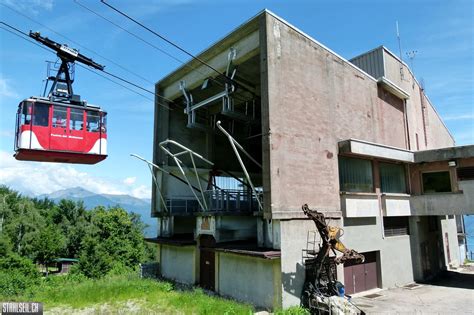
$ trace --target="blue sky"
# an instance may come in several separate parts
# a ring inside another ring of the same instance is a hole
[[[423,81],[428,95],[454,136],[458,145],[474,143],[474,16],[474,5],[472,1],[410,1],[406,0],[390,1],[255,1],[135,0],[108,0],[109,3],[125,11],[193,53],[198,53],[265,8],[272,11],[342,56],[348,59],[383,44],[394,52],[398,52],[395,21],[399,21],[404,59],[408,62],[405,52],[416,50],[413,66],[416,77]],[[152,159],[153,102],[112,83],[82,68],[76,67],[75,91],[91,103],[100,105],[108,111],[109,156],[104,162],[91,166],[19,162],[12,159],[14,120],[17,104],[24,98],[41,93],[46,72],[45,60],[56,60],[54,55],[0,29],[0,184],[7,184],[21,191],[39,194],[79,185],[93,191],[105,193],[125,193],[140,197],[150,197],[151,178],[145,164],[131,158],[130,152]],[[84,54],[105,65],[107,70],[152,90],[155,82],[179,66],[178,62],[132,37],[123,31],[84,9],[72,0],[0,0],[0,19],[24,31],[34,30],[57,41],[79,49]],[[186,56],[109,9],[98,0],[77,0],[81,3],[142,37],[181,60],[189,60]],[[148,81],[136,77],[97,55],[69,41],[6,7],[15,9],[61,34],[137,73]]]

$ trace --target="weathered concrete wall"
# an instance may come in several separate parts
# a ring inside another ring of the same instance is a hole
[[[279,308],[281,299],[281,288],[279,287],[280,279],[280,259],[271,260],[228,253],[218,252],[216,258],[217,277],[216,281],[218,285],[218,293],[225,296],[229,296],[242,301],[249,302],[257,306],[272,309]],[[235,271],[239,271],[238,275]]]
[[[441,220],[442,238],[443,236],[444,253],[446,265],[448,267],[457,267],[460,265],[459,256],[459,250],[457,234],[457,230],[456,221],[454,216],[444,216]],[[449,247],[449,253],[447,252]]]
[[[301,291],[304,283],[305,275],[305,271],[303,263],[303,255],[302,250],[307,248],[307,241],[308,231],[315,231],[316,229],[313,221],[309,220],[280,220],[281,236],[281,275],[282,297],[282,307],[287,308],[294,305],[299,305],[300,301]],[[340,220],[336,220],[331,222],[332,225],[337,225]]]
[[[440,117],[436,112],[433,105],[424,94],[406,65],[399,62],[398,58],[386,51],[384,52],[385,68],[385,76],[399,87],[410,94],[410,98],[406,101],[407,115],[409,128],[410,146],[410,150],[422,150],[454,146],[454,141],[446,127],[442,122]]]
[[[383,238],[382,233],[383,227],[379,216],[374,218],[362,218],[344,219],[344,234],[341,240],[347,248],[353,249],[361,253],[375,251],[379,251],[380,260],[378,263],[379,273],[381,273],[379,277],[379,284],[383,288],[387,288],[404,285],[413,281],[412,267],[410,244],[410,236],[408,235],[387,237]],[[340,279],[343,280],[342,266],[340,268]]]
[[[470,200],[469,195],[465,195],[464,193],[439,193],[435,194],[429,194],[417,196],[412,196],[410,199],[411,214],[416,215],[447,215],[445,214],[453,215],[474,214],[474,210],[472,207],[472,200]],[[468,206],[470,202],[471,207]]]
[[[337,144],[340,140],[354,138],[407,149],[404,133],[403,116],[403,102],[395,99],[379,89],[374,79],[293,29],[282,21],[271,16],[267,20],[267,37],[269,106],[268,113],[270,133],[270,164],[272,213],[274,218],[301,217],[300,207],[302,202],[306,202],[312,206],[327,212],[340,212],[340,207],[337,153]]]
[[[195,246],[183,246],[161,245],[160,262],[161,273],[163,277],[187,284],[192,284],[196,283],[196,278],[195,265],[196,259]]]
[[[467,214],[474,214],[474,180],[467,180],[463,181],[459,181],[459,189],[463,191],[463,194],[465,198],[466,209],[468,210]]]

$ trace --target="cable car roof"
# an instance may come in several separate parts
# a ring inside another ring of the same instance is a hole
[[[23,100],[22,102],[29,101],[33,102],[37,102],[55,105],[73,108],[89,110],[101,112],[107,113],[103,110],[97,105],[89,104],[84,101],[83,102],[84,105],[73,104],[68,102],[65,102],[53,101],[46,97],[45,97],[32,96],[28,98]]]

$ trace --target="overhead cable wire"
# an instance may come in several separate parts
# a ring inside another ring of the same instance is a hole
[[[186,67],[201,74],[202,75],[206,75],[197,69],[186,62],[176,57],[170,53],[157,46],[136,34],[130,31],[106,17],[90,8],[76,0],[74,0],[75,3],[84,9],[97,16],[101,18],[120,29],[124,31],[130,35],[146,44],[160,52],[176,61]],[[222,82],[212,77],[210,79],[215,82],[222,86],[224,85]]]
[[[72,0],[79,6],[91,13],[99,17],[132,36],[137,39],[162,53],[176,61],[186,67],[204,76],[208,76],[206,74],[195,67],[171,54],[136,34],[130,31],[106,17],[87,6],[79,2],[79,0]],[[224,86],[224,83],[220,81],[213,77],[209,77],[210,80],[216,83],[221,86]],[[245,102],[247,100],[241,97],[235,96],[235,98]],[[218,74],[222,75],[219,71]],[[250,93],[254,94],[251,90]]]
[[[184,64],[185,62],[176,57],[170,53],[157,46],[153,44],[141,37],[130,31],[106,17],[88,7],[77,0],[74,0],[75,3],[91,13],[105,20],[111,24],[119,28],[124,31],[130,35],[143,42],[164,54],[178,62]]]
[[[107,77],[104,75],[100,74],[100,73],[89,68],[80,64],[77,64],[81,67],[103,78],[120,86],[141,96],[151,101],[153,101],[155,100],[151,98],[128,87]],[[160,104],[160,105],[165,106],[164,104]]]
[[[229,79],[225,74],[219,71],[198,57],[192,54],[179,46],[162,35],[151,29],[135,19],[120,10],[109,4],[104,0],[101,0],[101,2],[113,10],[145,29],[156,36],[160,38],[166,42],[197,61],[204,65],[208,67],[220,75],[221,75]]]
[[[42,23],[23,13],[9,6],[4,3],[0,2],[0,4],[6,7],[19,15],[20,15],[39,25],[56,34],[82,48],[104,59],[120,68],[125,71],[149,83],[153,84],[155,83],[151,81],[137,73],[127,68],[108,58],[89,48],[88,48],[74,40],[62,34]]]
[[[24,34],[23,32],[3,22],[0,22],[0,24],[2,24],[5,26],[0,25],[0,28],[18,37],[35,45],[49,52],[55,53],[54,52],[54,51],[50,49],[45,47],[46,46],[41,45],[34,41],[24,37],[19,34],[18,34],[13,31],[6,28],[4,27],[6,26],[15,30],[23,34]]]
[[[56,52],[43,46],[30,39],[29,34],[26,33],[0,20],[0,29],[1,28],[20,38],[25,40],[49,52],[55,53]],[[102,71],[106,74],[124,82],[138,88],[143,90],[156,96],[158,96],[174,104],[174,102],[140,86],[132,82],[106,71]],[[153,99],[149,98],[142,94],[119,83],[106,77],[91,69],[80,64],[77,64],[81,67],[97,74],[120,86],[125,88],[149,100],[153,101]],[[174,110],[162,103],[157,102],[157,104],[166,108],[170,110]],[[11,30],[1,26],[3,25],[11,29]]]
[[[151,29],[139,21],[135,19],[127,14],[111,5],[104,0],[99,0],[105,5],[126,18],[163,40],[177,49],[189,56],[193,59],[196,60],[203,65],[209,68],[215,72],[220,76],[224,77],[227,82],[233,82],[239,87],[253,94],[255,93],[249,89],[236,81],[224,73],[219,71],[208,63],[199,58],[173,42],[162,35]]]

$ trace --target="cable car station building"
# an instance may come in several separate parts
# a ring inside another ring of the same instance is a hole
[[[201,53],[197,57],[225,75],[219,75],[212,69],[194,59],[156,83],[156,93],[174,102],[156,97],[153,160],[156,165],[151,215],[159,221],[157,235],[152,241],[158,243],[160,272],[165,277],[181,282],[200,285],[221,294],[271,309],[298,305],[305,276],[304,256],[308,249],[319,249],[314,223],[300,210],[303,203],[324,213],[330,224],[345,229],[341,241],[348,247],[364,254],[367,260],[362,264],[337,266],[337,279],[343,283],[348,294],[376,288],[401,286],[434,276],[441,270],[458,266],[460,262],[456,216],[474,213],[474,146],[456,147],[452,136],[407,65],[383,46],[348,61],[277,16],[265,10]]]

